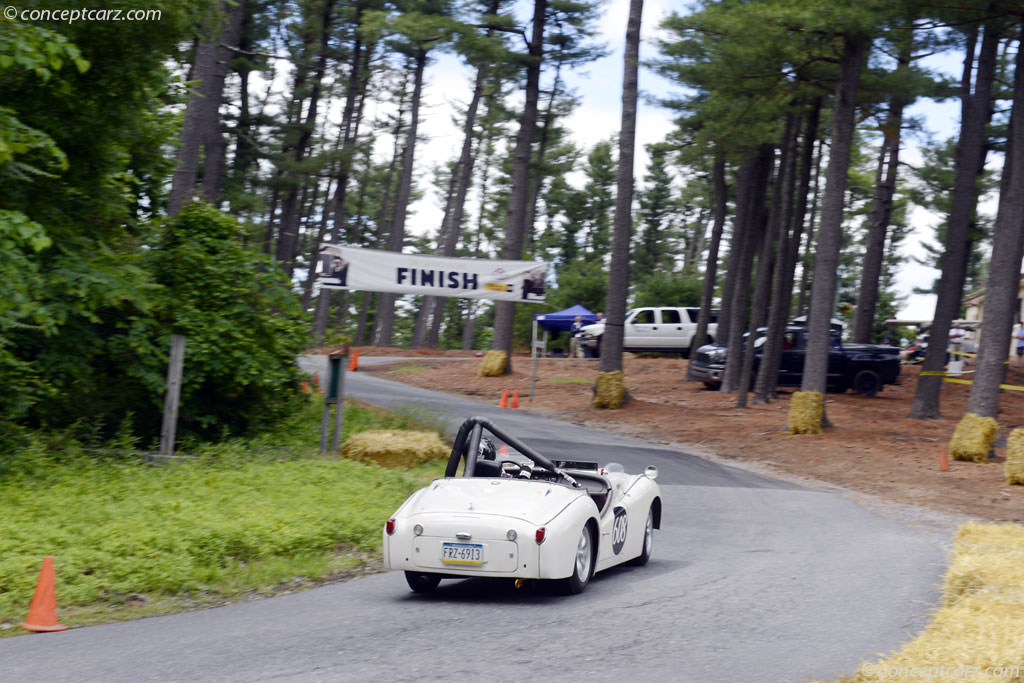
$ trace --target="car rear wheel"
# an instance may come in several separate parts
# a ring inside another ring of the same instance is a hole
[[[405,575],[408,585],[414,592],[421,593],[431,593],[438,587],[441,577],[435,574],[406,571]]]
[[[566,594],[573,595],[581,593],[589,582],[593,573],[593,539],[591,526],[587,523],[581,531],[574,560],[574,567],[572,576],[562,580],[561,585],[562,591]]]
[[[644,533],[643,547],[640,555],[632,560],[630,563],[636,566],[642,566],[648,564],[653,548],[653,541],[654,525],[653,508],[648,513],[646,525]]]
[[[852,388],[860,394],[867,396],[873,396],[881,390],[882,384],[880,377],[875,371],[865,369],[858,372],[855,376],[852,383]]]

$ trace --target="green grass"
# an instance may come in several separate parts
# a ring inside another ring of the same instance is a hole
[[[548,384],[561,385],[569,385],[574,384],[587,385],[595,383],[593,379],[573,378],[552,378],[545,380]]]
[[[72,449],[53,454],[36,447],[21,454],[0,481],[4,515],[0,517],[0,623],[19,624],[26,615],[43,555],[54,555],[61,620],[72,625],[150,615],[288,590],[367,570],[378,557],[382,524],[410,493],[443,472],[443,461],[404,471],[387,470],[334,457],[317,456],[320,404],[315,397],[289,423],[264,436],[189,449],[194,458],[157,466],[143,466],[137,457],[96,458]],[[384,428],[438,428],[435,417],[412,411],[390,413],[366,406],[347,405],[345,433]],[[0,636],[21,631],[0,628]]]
[[[413,374],[421,372],[428,369],[427,366],[422,365],[415,362],[411,362],[400,366],[390,371],[394,374]]]

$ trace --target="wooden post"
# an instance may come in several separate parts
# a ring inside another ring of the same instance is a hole
[[[167,386],[165,398],[159,455],[168,456],[173,455],[174,450],[177,419],[186,342],[186,337],[182,335],[172,335],[171,342],[171,350],[167,376]]]

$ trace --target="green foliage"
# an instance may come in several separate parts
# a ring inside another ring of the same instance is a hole
[[[638,284],[634,302],[634,307],[663,306],[700,306],[702,278],[686,273],[674,273],[658,272]]]
[[[55,555],[61,607],[95,603],[121,604],[131,595],[161,596],[233,592],[272,585],[283,579],[314,578],[329,571],[339,550],[376,553],[384,520],[413,490],[441,472],[438,465],[409,471],[390,471],[345,460],[306,457],[316,442],[319,402],[309,399],[293,419],[275,433],[252,440],[237,440],[197,450],[195,460],[146,468],[133,458],[99,460],[66,452],[58,456],[38,447],[18,455],[16,467],[0,478],[0,494],[6,513],[0,520],[0,621],[14,622],[24,615],[33,590],[41,557]],[[375,428],[403,428],[414,423],[410,418],[349,404],[346,408],[346,433]],[[300,457],[287,455],[294,447]]]

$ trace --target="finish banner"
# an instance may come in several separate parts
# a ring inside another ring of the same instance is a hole
[[[407,254],[339,245],[324,245],[321,249],[318,271],[318,282],[322,288],[342,289],[480,299],[545,302],[548,263],[544,262],[481,260]]]

